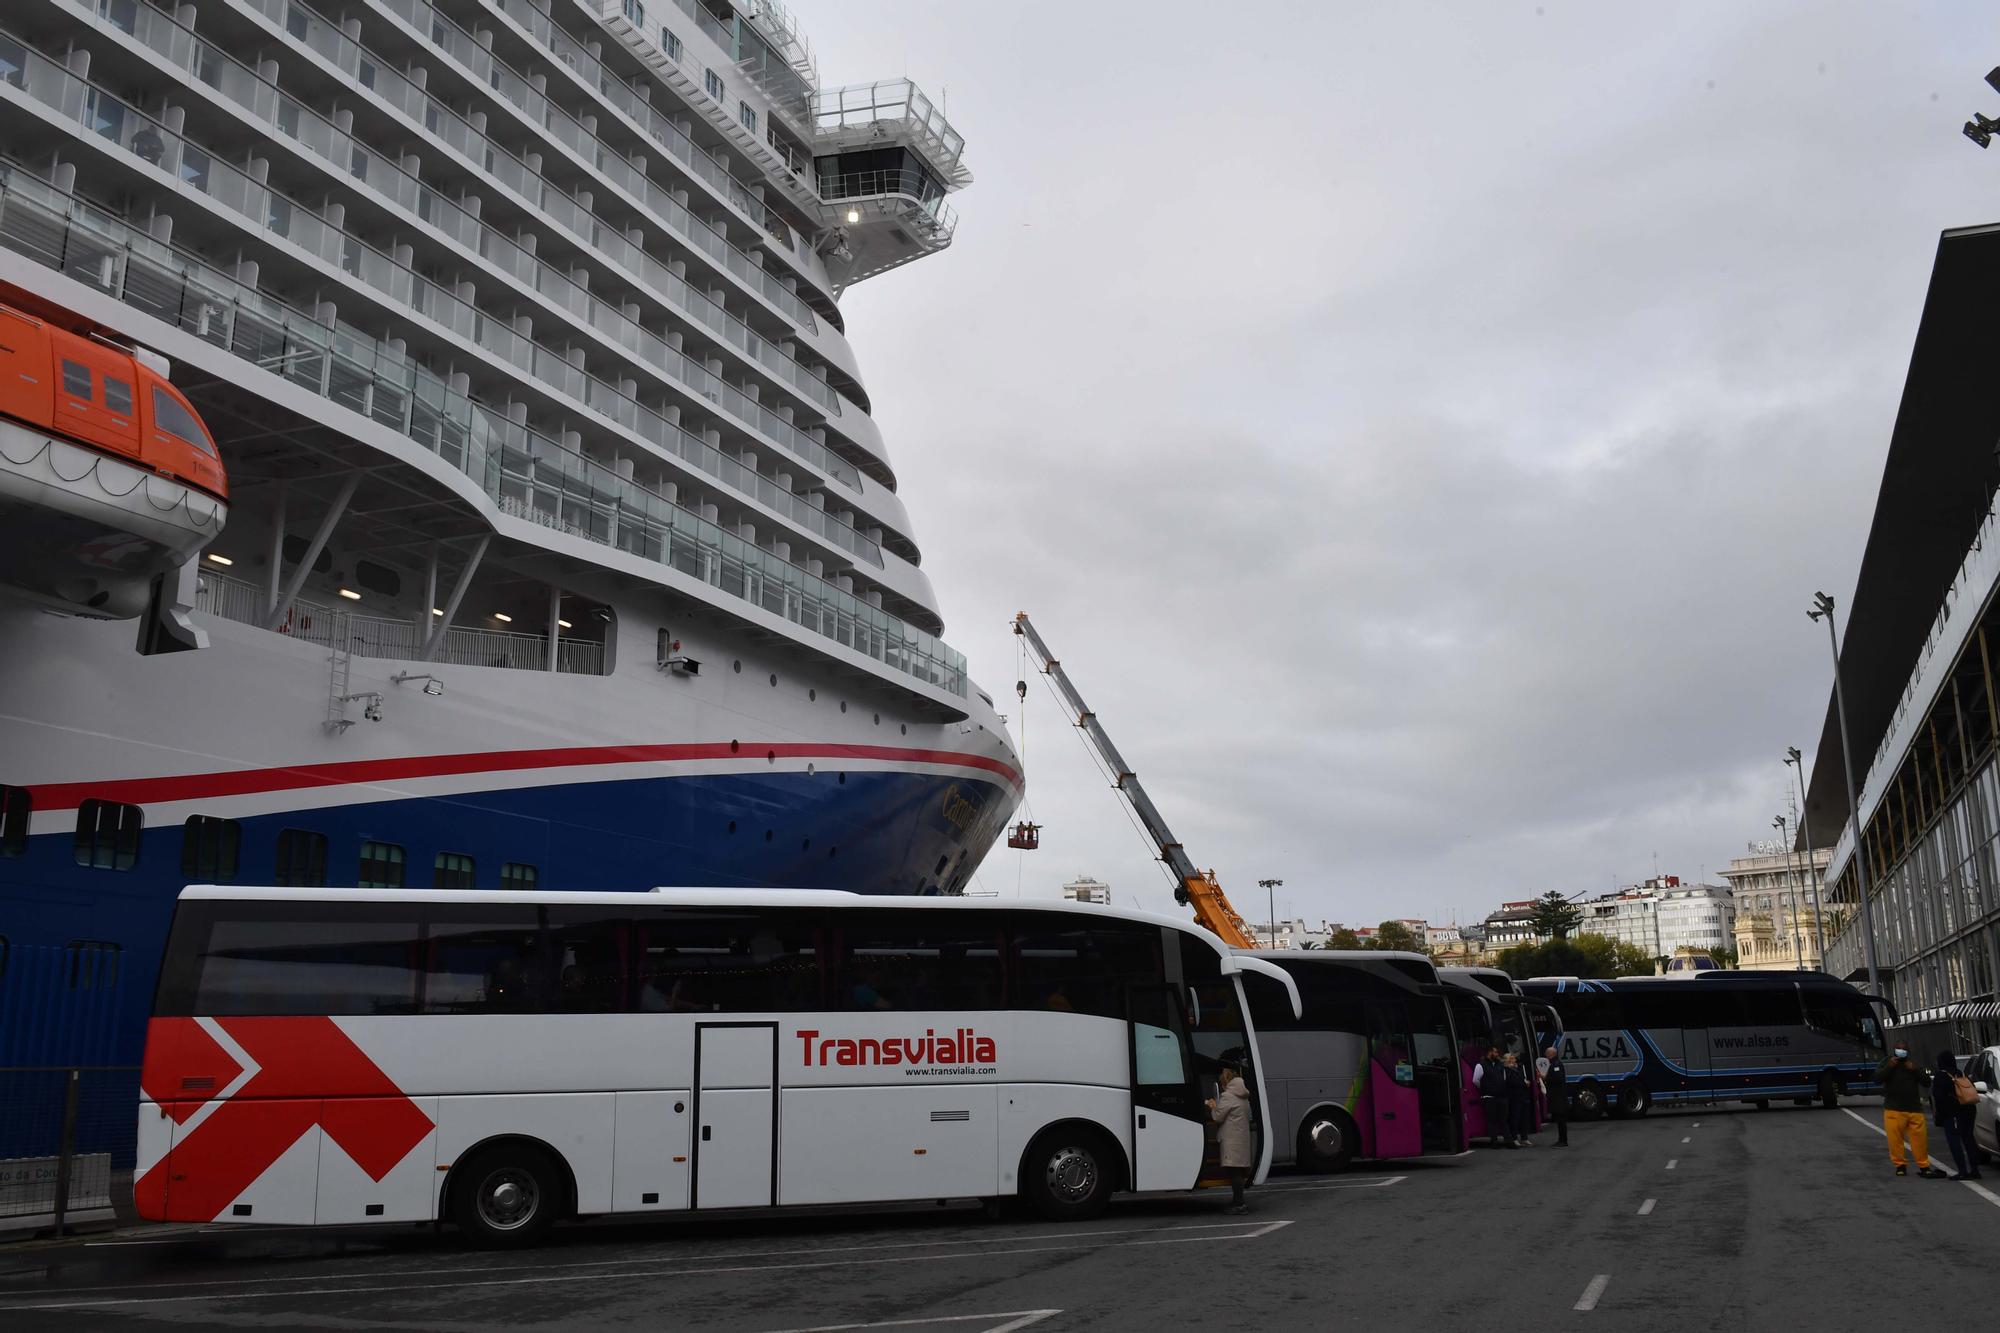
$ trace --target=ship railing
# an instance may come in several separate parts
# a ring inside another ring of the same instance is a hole
[[[967,691],[965,658],[936,637],[579,454],[457,391],[399,351],[345,323],[324,324],[93,205],[73,198],[15,164],[0,163],[0,244],[195,335],[253,365],[269,365],[291,382],[399,433],[474,480],[498,506],[504,500],[529,520],[672,567],[735,599],[746,601],[891,669],[962,698]]]
[[[970,174],[959,164],[965,143],[930,99],[910,79],[898,78],[816,91],[812,106],[817,134],[837,137],[845,131],[867,128],[877,137],[893,135],[899,127],[915,140],[928,158],[958,186],[969,182]]]
[[[855,491],[861,488],[857,469],[761,401],[739,390],[442,195],[389,159],[358,151],[352,136],[278,92],[246,66],[202,43],[164,14],[140,7],[120,30],[208,84],[244,110],[417,216],[746,424]],[[247,217],[462,335],[503,343],[511,364],[529,370],[536,361],[532,343],[318,216],[309,206],[288,199],[39,54],[26,51],[16,85]],[[376,93],[468,156],[606,258],[621,265],[768,373],[831,415],[842,415],[841,397],[825,378],[783,351],[530,169],[377,61]],[[703,251],[736,273],[741,254],[629,164],[584,145],[573,145]],[[361,49],[322,20],[313,19],[305,27],[320,47],[351,46],[345,65],[354,64]],[[768,282],[772,276],[745,260],[740,266]],[[576,378],[564,367],[550,382]]]
[[[914,206],[903,213],[904,218],[929,233],[932,239],[941,243],[950,239],[956,228],[956,214],[944,200],[942,188],[922,171],[898,169],[865,171],[838,175],[823,175],[818,178],[818,190],[823,199],[830,202],[889,196],[907,198]]]
[[[548,637],[524,632],[455,627],[446,630],[442,644],[425,659],[423,655],[430,626],[420,626],[409,619],[356,613],[300,598],[276,632],[330,649],[342,646],[356,657],[539,671],[547,669]],[[205,568],[198,575],[195,610],[240,623],[262,625],[269,610],[268,589]],[[603,644],[591,640],[558,638],[557,671],[578,674],[604,675]]]

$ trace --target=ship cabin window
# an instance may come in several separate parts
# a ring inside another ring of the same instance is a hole
[[[400,888],[404,886],[405,851],[401,846],[375,841],[364,841],[361,846],[359,867],[356,884],[361,888]]]
[[[753,133],[757,131],[757,112],[747,101],[739,101],[739,108],[738,112],[739,120],[745,127]]]
[[[295,566],[303,559],[310,547],[310,542],[305,537],[293,534],[285,536],[284,545],[284,558],[287,563]],[[314,561],[313,572],[320,574],[326,574],[331,572],[333,565],[333,559],[331,551],[323,547]]]
[[[61,364],[63,390],[66,394],[88,403],[93,400],[92,374],[89,368],[83,364],[72,360],[64,359]]]
[[[388,597],[398,596],[401,591],[401,576],[396,570],[378,563],[364,559],[357,562],[355,568],[355,577],[364,589]]]
[[[157,385],[152,388],[152,409],[155,425],[157,429],[213,457],[217,454],[215,447],[194,415],[174,396]]]
[[[449,852],[438,852],[434,860],[433,887],[437,889],[456,889],[469,890],[475,887],[475,863],[472,855]]]
[[[236,820],[197,815],[188,818],[184,823],[181,862],[182,874],[194,881],[226,882],[235,878],[239,867],[240,825]]]
[[[130,870],[136,864],[144,813],[139,806],[85,798],[78,807],[74,844],[74,856],[77,864],[99,869]]]
[[[122,946],[114,942],[81,939],[69,941],[66,946],[66,971],[68,988],[86,990],[107,988],[115,985],[118,977]]]
[[[276,884],[283,887],[323,887],[326,880],[328,840],[324,833],[288,828],[280,831],[277,841],[275,871]]]
[[[134,401],[132,387],[129,382],[106,375],[103,381],[105,406],[113,413],[129,417],[134,411]]]
[[[538,885],[538,866],[529,863],[509,862],[501,866],[499,886],[504,891],[533,891]]]
[[[659,45],[663,52],[671,59],[677,62],[681,59],[683,51],[683,45],[680,38],[669,29],[662,27],[660,31],[660,38]]]
[[[10,786],[0,786],[0,857],[19,857],[25,854],[32,802],[30,792],[25,788]]]
[[[721,77],[713,69],[705,69],[704,87],[710,97],[720,103],[726,99],[726,87]]]

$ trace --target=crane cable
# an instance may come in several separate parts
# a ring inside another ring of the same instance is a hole
[[[1155,853],[1154,859],[1171,885],[1178,889],[1182,882],[1165,860],[1164,850],[1139,819],[1129,797],[1119,780],[1119,775],[1113,773],[1088,736],[1079,720],[1072,724],[1087,755],[1111,788],[1120,795],[1119,806],[1125,817],[1145,845]],[[1057,691],[1046,670],[1041,670],[1044,683],[1058,707],[1059,713],[1067,711],[1067,704]]]

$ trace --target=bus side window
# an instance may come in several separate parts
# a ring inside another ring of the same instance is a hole
[[[1134,985],[1160,984],[1164,979],[1160,930],[1135,923],[1078,924],[1075,915],[1025,912],[1015,915],[1014,942],[1015,958],[1013,1008],[1091,1014],[1123,1020],[1127,1016],[1126,989]]]
[[[816,921],[807,913],[779,909],[763,911],[732,909],[713,911],[680,909],[641,915],[638,990],[635,1007],[642,1012],[735,1012],[812,1011],[825,1007],[821,993],[819,932]]]
[[[834,978],[833,1001],[836,1008],[854,1010],[992,1009],[1000,1007],[1003,988],[1000,921],[961,920],[958,913],[871,911],[844,918],[840,936],[839,968]]]
[[[427,907],[426,912],[424,1013],[543,1013],[552,1008],[551,964],[534,906],[470,905]]]
[[[408,1014],[415,1011],[419,971],[419,919],[414,909],[395,904],[376,904],[365,918],[336,904],[228,901],[183,903],[178,912],[158,1012],[204,1016]]]
[[[568,1013],[608,1013],[625,1011],[630,1003],[631,971],[626,962],[634,956],[634,928],[631,919],[614,907],[554,906],[549,908],[549,943],[555,980],[554,1011]]]

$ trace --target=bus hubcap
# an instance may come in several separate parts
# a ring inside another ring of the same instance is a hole
[[[482,1185],[479,1198],[479,1209],[482,1220],[499,1231],[515,1229],[526,1223],[535,1213],[539,1198],[537,1184],[531,1175],[516,1168],[507,1168],[490,1174]]]
[[[1087,1198],[1095,1191],[1098,1178],[1098,1167],[1093,1157],[1082,1149],[1073,1147],[1060,1150],[1050,1158],[1046,1173],[1046,1181],[1052,1193],[1068,1202]]]
[[[1308,1139],[1313,1151],[1322,1157],[1329,1158],[1337,1157],[1342,1148],[1343,1137],[1339,1126],[1330,1120],[1322,1119],[1314,1122],[1309,1128]]]

